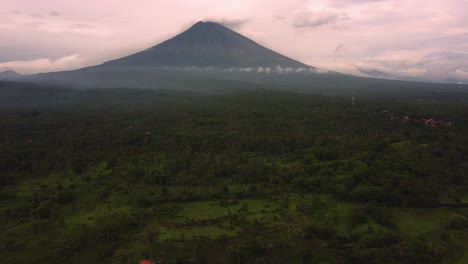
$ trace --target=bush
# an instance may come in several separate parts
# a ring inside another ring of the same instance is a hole
[[[366,208],[366,214],[376,222],[382,225],[388,226],[392,226],[392,218],[391,209],[387,207],[383,206],[372,205],[368,205]]]
[[[64,204],[73,202],[75,198],[72,192],[70,191],[66,191],[68,192],[60,192],[57,197],[57,202],[61,204]]]
[[[450,228],[457,229],[461,229],[468,228],[468,218],[458,214],[455,214],[451,216],[449,221],[447,225]]]
[[[367,219],[366,208],[366,207],[362,205],[358,205],[353,207],[352,207],[349,212],[349,215],[348,220],[351,227],[354,227],[360,224],[365,223]]]
[[[248,257],[249,253],[244,250],[239,248],[232,248],[225,254],[226,258],[226,262],[235,264],[238,263],[246,263],[246,261]]]
[[[325,225],[313,224],[309,225],[304,228],[304,232],[303,234],[305,239],[310,239],[314,238],[327,239],[335,238],[336,234],[335,230],[330,227]]]
[[[20,249],[20,245],[19,244],[16,240],[17,239],[12,238],[8,238],[5,242],[4,247],[5,250],[10,251],[16,251]]]
[[[40,208],[37,212],[37,217],[40,219],[46,219],[51,217],[52,213],[51,209],[46,207],[44,207]]]
[[[151,206],[152,206],[153,203],[151,198],[147,196],[140,196],[136,198],[136,205],[139,207],[147,208]]]
[[[6,214],[8,218],[12,219],[16,219],[25,215],[31,214],[30,213],[30,206],[27,205],[27,204],[23,204],[18,206],[8,207],[6,210]]]
[[[383,188],[375,186],[361,186],[363,187],[358,187],[353,190],[350,194],[351,199],[355,201],[362,202],[366,202],[373,201],[382,202],[384,203],[389,201],[390,200],[388,196],[388,195]]]
[[[374,233],[366,236],[362,239],[362,243],[368,248],[382,248],[389,247],[395,244],[399,243],[400,239],[397,235],[386,233],[380,232],[378,233]]]

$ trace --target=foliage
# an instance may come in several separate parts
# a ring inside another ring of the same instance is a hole
[[[4,263],[98,263],[135,263],[144,257],[168,263],[279,263],[453,263],[462,257],[468,246],[464,197],[468,190],[468,132],[468,107],[464,101],[433,101],[357,98],[354,107],[350,98],[271,91],[262,89],[224,94],[203,95],[199,93],[115,90],[103,91],[71,91],[61,95],[81,94],[79,105],[27,107],[13,106],[0,109],[0,220],[2,228],[0,254]],[[454,125],[432,128],[417,121],[429,117],[450,121]]]

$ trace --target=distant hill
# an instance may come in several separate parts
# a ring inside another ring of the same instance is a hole
[[[0,80],[17,80],[21,78],[23,76],[12,70],[5,70],[7,71],[0,72]]]
[[[189,29],[173,38],[153,47],[126,57],[104,63],[103,66],[132,66],[189,67],[193,66],[197,67],[216,67],[221,68],[244,67],[266,67],[275,68],[279,66],[283,68],[304,68],[309,69],[311,67],[266,48],[247,38],[219,24],[211,22],[198,22]]]

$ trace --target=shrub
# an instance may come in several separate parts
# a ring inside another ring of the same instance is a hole
[[[40,208],[37,212],[37,217],[40,219],[46,219],[51,217],[52,213],[51,209],[46,207],[44,207]]]
[[[461,229],[468,228],[468,218],[458,214],[455,214],[451,216],[449,221],[447,224],[448,227],[455,229]]]
[[[314,224],[310,225],[309,225],[304,228],[304,232],[303,234],[305,239],[319,238],[322,239],[330,239],[336,237],[336,233],[335,230],[330,227],[326,225]]]
[[[353,190],[350,195],[351,199],[355,201],[362,202],[376,201],[379,202],[386,202],[389,200],[387,194],[383,188],[375,186],[361,186],[363,187],[358,187]]]
[[[73,202],[75,198],[72,192],[70,191],[66,191],[64,192],[60,192],[57,197],[57,202],[61,204],[64,204]]]
[[[353,207],[352,207],[349,212],[349,215],[348,220],[351,227],[354,227],[358,225],[366,222],[367,218],[366,211],[366,207],[362,205],[358,205]]]

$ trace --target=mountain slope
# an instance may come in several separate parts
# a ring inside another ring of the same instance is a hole
[[[311,68],[309,66],[294,60],[268,49],[245,37],[219,24],[211,22],[198,22],[189,29],[173,38],[153,47],[138,53],[119,59],[104,63],[103,66],[169,66],[184,67],[189,66],[229,68],[234,67],[267,67],[276,68],[276,66],[298,68]]]

